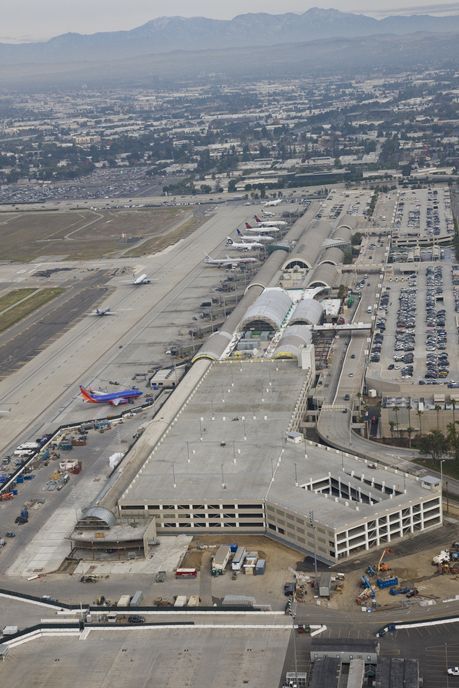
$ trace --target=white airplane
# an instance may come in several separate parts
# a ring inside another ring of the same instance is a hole
[[[274,217],[275,215],[275,214],[271,212],[266,210],[263,207],[262,212],[263,214],[269,217]]]
[[[215,259],[208,255],[206,255],[204,259],[204,264],[220,268],[222,267],[234,269],[240,264],[251,263],[256,263],[259,261],[253,257],[246,257],[232,258],[228,256],[224,259]]]
[[[148,278],[147,274],[141,274],[139,277],[135,278],[133,282],[131,283],[135,286],[139,286],[152,283],[150,278]]]
[[[265,203],[264,202],[264,207],[275,207],[281,204],[282,200],[283,199],[277,199],[275,200],[269,201]]]
[[[268,243],[274,241],[274,237],[264,234],[252,235],[254,236],[245,235],[237,228],[237,233],[240,240],[244,242],[264,242]]]
[[[260,219],[259,217],[255,215],[255,219],[257,223],[265,227],[283,227],[287,226],[287,222],[280,220],[272,220],[268,221]]]
[[[235,242],[231,237],[227,237],[226,246],[231,250],[235,250],[248,251],[263,248],[263,244],[252,240],[245,242]]]
[[[110,306],[106,308],[98,308],[94,311],[90,313],[89,314],[89,315],[99,317],[115,315],[115,313],[111,310]]]
[[[255,233],[262,234],[267,233],[271,234],[276,233],[280,231],[279,228],[275,227],[259,227],[261,226],[253,227],[247,223],[245,223],[245,229],[244,231],[251,233]]]

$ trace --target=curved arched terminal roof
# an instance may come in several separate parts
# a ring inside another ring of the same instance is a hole
[[[268,329],[277,330],[280,328],[288,312],[292,306],[292,301],[287,292],[279,288],[274,288],[270,289],[266,289],[248,309],[239,326],[240,331],[247,329],[251,326],[263,329],[263,325],[268,326]]]
[[[308,281],[307,286],[309,288],[317,286],[322,286],[325,288],[331,289],[336,286],[338,279],[338,270],[334,265],[326,264],[321,264],[314,269]]]
[[[292,325],[298,324],[299,325],[315,325],[319,323],[323,314],[323,308],[320,302],[319,302],[314,299],[304,299],[299,301],[290,319],[289,323]]]
[[[302,348],[312,342],[312,328],[307,325],[293,325],[287,327],[274,353],[274,358],[293,358],[298,359]]]
[[[325,241],[329,236],[331,229],[330,224],[322,221],[305,231],[294,251],[283,264],[282,270],[292,269],[296,266],[306,269],[311,269],[318,257]]]
[[[343,264],[344,258],[344,253],[340,248],[336,247],[331,247],[326,249],[319,263],[319,265],[325,264],[329,264],[337,266]]]
[[[200,359],[205,358],[214,361],[220,360],[223,353],[231,341],[233,336],[232,334],[226,331],[217,331],[210,336],[206,342],[193,359],[194,362]]]
[[[333,233],[332,238],[335,239],[341,239],[347,243],[351,243],[352,231],[348,225],[340,225],[337,230]]]
[[[283,270],[290,270],[296,267],[307,270],[311,269],[312,265],[307,252],[304,247],[298,247],[298,250],[293,254],[284,262],[283,266]]]
[[[116,523],[116,516],[108,509],[101,506],[91,506],[83,512],[81,517],[78,523],[78,527],[93,527],[112,528]]]

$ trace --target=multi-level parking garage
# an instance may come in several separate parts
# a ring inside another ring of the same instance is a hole
[[[158,533],[192,533],[245,532],[266,533],[307,552],[315,551],[322,560],[333,562],[359,552],[441,524],[441,497],[437,486],[393,470],[377,468],[371,463],[313,443],[297,442],[298,421],[310,381],[311,370],[299,370],[296,362],[283,361],[211,363],[206,373],[149,453],[141,469],[121,496],[118,504],[121,517],[155,519]]]

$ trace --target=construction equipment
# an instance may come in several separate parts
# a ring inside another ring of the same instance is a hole
[[[385,548],[382,553],[380,558],[376,566],[377,573],[384,571],[390,571],[391,567],[383,562],[383,560],[386,554],[390,554],[393,551],[389,548]]]
[[[377,578],[376,580],[376,584],[380,590],[381,589],[389,588],[394,586],[398,586],[398,578],[396,577],[390,577],[386,579]]]
[[[395,587],[391,587],[389,591],[391,595],[395,596],[396,595],[400,595],[409,593],[412,589],[409,587],[401,587],[397,588]]]
[[[364,589],[371,589],[372,586],[367,576],[365,575],[361,577],[361,584]]]

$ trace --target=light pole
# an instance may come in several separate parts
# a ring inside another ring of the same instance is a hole
[[[309,523],[312,528],[313,528],[314,536],[314,564],[315,580],[316,578],[315,583],[317,583],[317,553],[316,534],[316,530],[314,520],[314,512],[310,510],[309,515]]]
[[[298,671],[297,662],[296,643],[295,622],[296,618],[295,615],[295,611],[292,605],[292,630],[293,636],[294,654],[294,658],[295,678],[296,686],[298,686]]]
[[[225,488],[226,484],[225,485],[224,469],[224,465],[225,464],[221,463],[221,471],[222,487]]]
[[[443,463],[445,459],[441,459],[440,462],[440,491],[441,497],[443,500]]]
[[[445,655],[446,673],[446,688],[449,688],[449,683],[448,664],[448,659],[447,644],[445,641]]]

